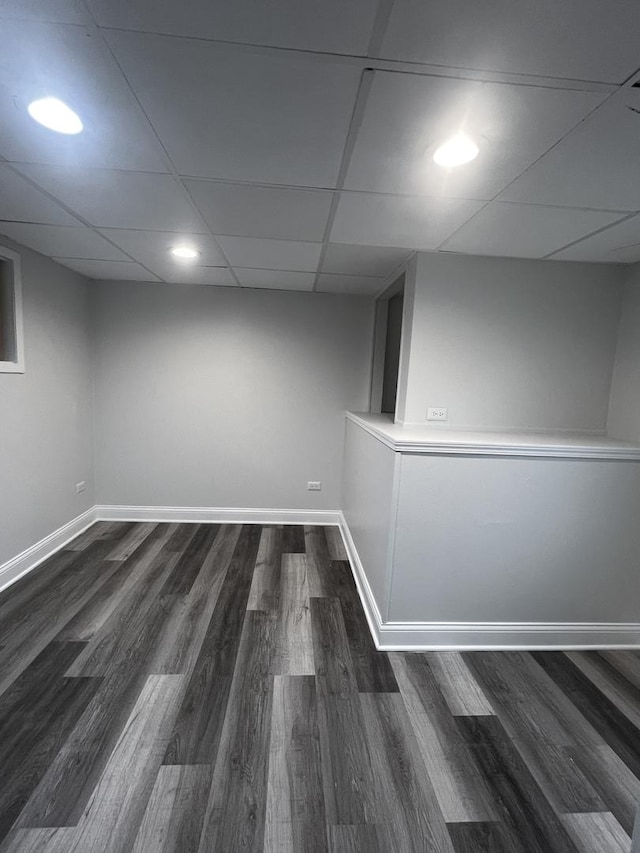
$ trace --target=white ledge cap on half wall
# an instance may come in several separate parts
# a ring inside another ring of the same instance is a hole
[[[431,425],[411,424],[404,425],[394,423],[391,415],[347,412],[346,417],[394,451],[407,453],[512,456],[600,459],[640,461],[640,445],[600,435],[575,432],[543,432],[463,430],[449,429]]]

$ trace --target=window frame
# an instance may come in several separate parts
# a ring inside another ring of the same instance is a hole
[[[10,264],[12,271],[10,275],[10,285],[12,292],[12,301],[15,347],[15,359],[10,361],[0,359],[0,373],[25,373],[24,344],[23,308],[22,291],[21,259],[19,254],[0,244],[0,261],[5,261]]]

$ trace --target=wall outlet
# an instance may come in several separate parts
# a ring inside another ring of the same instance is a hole
[[[447,407],[428,407],[427,412],[427,421],[447,421]]]
[[[86,481],[82,481],[76,484],[76,491],[78,495],[86,490]]]
[[[322,487],[322,485],[321,481],[308,481],[307,484],[307,490],[314,491],[321,491]]]

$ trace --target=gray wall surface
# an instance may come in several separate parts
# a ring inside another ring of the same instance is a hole
[[[468,622],[640,622],[640,574],[637,570],[637,556],[640,552],[640,463],[597,460],[402,455],[394,564],[389,613],[389,621]]]
[[[97,498],[99,504],[325,509],[339,509],[345,409],[364,409],[368,404],[373,315],[373,300],[324,294],[154,284],[109,282],[93,284],[95,329],[95,431]],[[322,492],[307,492],[306,480],[322,480]]]
[[[386,618],[390,560],[391,556],[389,551],[395,531],[395,508],[394,477],[397,454],[351,421],[347,420],[343,472],[342,506],[345,518],[382,618]]]
[[[21,254],[22,266],[26,370],[24,374],[0,374],[0,564],[17,555],[94,505],[91,354],[87,284],[84,278],[35,253],[0,237],[0,243]],[[84,480],[88,490],[77,496],[75,484]]]
[[[617,438],[633,441],[640,441],[640,263],[627,269],[619,330],[618,344],[613,375],[609,408],[608,429],[609,434]]]
[[[624,269],[617,266],[420,253],[417,260],[408,373],[400,385],[405,398],[399,401],[398,418],[408,423],[425,423],[427,406],[447,406],[449,427],[605,431],[620,309]]]

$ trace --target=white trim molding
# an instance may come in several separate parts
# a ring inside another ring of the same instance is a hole
[[[354,542],[344,517],[341,513],[340,529],[361,601],[376,648],[381,651],[510,650],[547,650],[632,649],[640,647],[640,623],[511,623],[399,622],[383,621]]]
[[[392,423],[388,416],[380,414],[346,412],[346,417],[394,452],[413,454],[493,456],[547,458],[571,458],[640,461],[640,444],[614,439],[600,434],[571,432],[557,433],[506,431],[498,433],[486,430],[455,428],[441,428],[437,425]]]
[[[5,563],[0,566],[0,591],[4,590],[15,582],[21,577],[34,569],[89,527],[97,520],[96,513],[96,507],[92,507],[86,511],[70,521]]]
[[[95,507],[97,519],[105,521],[135,521],[200,523],[273,524],[325,525],[337,525],[341,523],[342,513],[338,510],[308,510],[253,508],[207,507],[138,506],[109,505],[99,505]]]
[[[10,287],[11,294],[14,346],[14,358],[10,360],[0,360],[0,373],[16,373],[21,374],[25,372],[23,307],[21,267],[21,259],[19,254],[0,244],[0,259],[8,262],[12,268]]]

